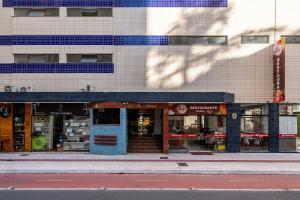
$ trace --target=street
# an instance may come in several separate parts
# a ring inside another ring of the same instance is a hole
[[[22,189],[34,188],[43,189],[51,188],[56,189],[68,189],[72,188],[77,189],[93,189],[97,188],[116,189],[159,189],[163,188],[180,189],[189,189],[193,188],[198,189],[300,189],[300,175],[228,175],[222,175],[180,174],[0,174],[0,188],[5,189],[7,188]]]
[[[253,191],[249,192],[243,191],[43,191],[0,191],[0,200],[68,200],[184,200],[236,200],[254,200],[299,200],[300,192],[290,191],[263,191],[265,192],[257,191]]]

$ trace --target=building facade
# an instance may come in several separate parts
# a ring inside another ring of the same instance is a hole
[[[300,24],[298,17],[300,3],[296,0],[98,0],[26,0],[0,0],[0,103],[1,107],[0,128],[1,148],[5,151],[81,150],[99,154],[125,154],[129,152],[184,152],[217,151],[237,152],[244,151],[296,151],[296,146],[298,103],[300,103],[300,93],[298,89],[299,60]],[[285,62],[284,99],[281,103],[273,102],[274,79],[273,72],[273,54],[274,44],[281,38],[285,39]]]

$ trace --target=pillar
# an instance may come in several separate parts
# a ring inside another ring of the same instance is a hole
[[[226,122],[227,142],[227,152],[240,152],[240,129],[241,113],[240,104],[228,104],[227,117]]]
[[[273,153],[275,153],[279,152],[279,104],[275,103],[271,103],[270,105],[269,103],[269,151]]]
[[[163,153],[169,153],[169,114],[168,109],[164,109],[163,112]]]

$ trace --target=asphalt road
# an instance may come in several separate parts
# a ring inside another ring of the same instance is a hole
[[[299,200],[300,192],[286,191],[260,192],[254,191],[250,192],[238,191],[0,191],[0,200],[254,200]]]

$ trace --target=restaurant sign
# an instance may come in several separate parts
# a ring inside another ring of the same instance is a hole
[[[273,90],[273,102],[276,103],[285,101],[285,40],[286,39],[282,38],[278,41],[277,41],[274,47],[273,54],[273,68],[274,66],[273,73],[273,85],[274,83]]]
[[[227,106],[224,104],[174,104],[169,106],[169,115],[227,115]]]

